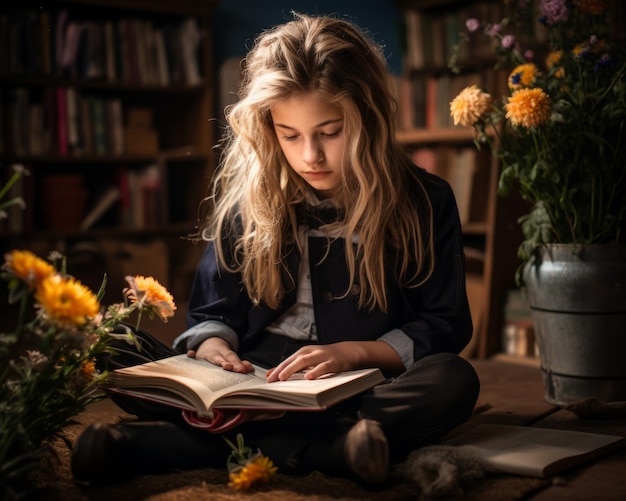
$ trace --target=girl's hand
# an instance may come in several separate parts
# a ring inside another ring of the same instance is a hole
[[[309,345],[301,348],[278,365],[267,372],[267,382],[288,380],[295,373],[307,370],[305,379],[315,379],[325,374],[330,373],[342,372],[362,368],[375,367],[397,371],[403,371],[404,367],[398,354],[390,345],[383,341],[347,341],[324,345]]]
[[[206,360],[226,370],[241,373],[247,373],[255,371],[250,362],[246,360],[241,360],[237,354],[224,339],[217,337],[211,337],[201,343],[199,347],[195,350],[189,350],[186,355],[191,358],[198,358]]]

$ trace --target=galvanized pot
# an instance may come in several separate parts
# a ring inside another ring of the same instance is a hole
[[[586,398],[596,398],[602,401],[626,401],[626,245],[615,244],[599,245],[551,244],[538,249],[533,259],[526,264],[523,271],[523,279],[527,290],[539,353],[544,385],[544,399],[550,403],[564,405]]]

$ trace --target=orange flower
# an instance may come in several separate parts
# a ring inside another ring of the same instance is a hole
[[[492,99],[490,94],[482,92],[475,84],[464,89],[451,101],[450,105],[451,115],[455,125],[472,126],[484,117],[490,109],[492,104]]]
[[[515,126],[521,125],[526,128],[536,127],[546,122],[551,117],[551,102],[549,97],[541,88],[535,88],[529,89],[525,88],[517,90],[508,98],[508,103],[504,106],[507,111],[505,117]]]
[[[259,455],[247,464],[237,469],[229,474],[229,487],[238,490],[246,490],[256,483],[269,483],[277,472],[277,468],[270,459],[262,455]]]
[[[559,64],[562,59],[563,55],[563,50],[555,51],[550,52],[546,58],[546,66],[549,71],[554,68]],[[561,79],[565,77],[565,70],[562,66],[555,69],[554,74],[555,77]]]
[[[42,280],[35,294],[35,298],[39,303],[48,318],[64,326],[83,326],[89,318],[95,317],[99,313],[100,305],[94,293],[88,288],[73,278],[64,278],[56,274],[52,274]]]
[[[55,272],[54,268],[51,264],[40,258],[30,251],[24,250],[14,250],[5,254],[5,269],[27,284],[32,288],[36,287],[42,280]]]
[[[173,300],[173,296],[169,293],[165,287],[152,277],[146,277],[138,275],[136,276],[126,276],[126,280],[129,284],[128,288],[124,289],[124,295],[128,298],[131,303],[137,303],[140,308],[146,308],[154,312],[164,321],[173,316],[176,306]]]

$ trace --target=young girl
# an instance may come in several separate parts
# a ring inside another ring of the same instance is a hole
[[[413,165],[395,139],[396,107],[382,50],[352,24],[332,17],[296,15],[294,20],[261,34],[247,57],[239,102],[230,108],[221,164],[216,174],[209,213],[198,235],[208,243],[193,283],[188,312],[189,328],[174,341],[174,349],[234,372],[252,371],[251,362],[270,369],[269,382],[283,380],[302,370],[310,380],[326,373],[378,366],[388,377],[386,382],[323,413],[290,413],[277,420],[248,423],[237,429],[252,448],[260,447],[284,472],[316,469],[379,484],[387,478],[390,461],[400,460],[414,449],[435,441],[470,417],[480,387],[472,365],[457,355],[471,338],[472,328],[465,288],[463,247],[457,208],[449,184]],[[111,480],[117,475],[209,466],[224,466],[228,451],[221,437],[186,427],[164,409],[138,401],[117,399],[121,407],[149,420],[89,428],[76,443],[72,464],[76,478],[85,481]],[[158,357],[175,353],[160,346]]]

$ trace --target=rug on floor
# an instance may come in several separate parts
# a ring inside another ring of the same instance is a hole
[[[415,500],[423,497],[417,483],[406,478],[397,470],[393,471],[388,482],[381,488],[369,489],[351,480],[331,477],[318,472],[299,476],[279,473],[272,483],[255,487],[243,493],[228,488],[228,477],[226,469],[204,469],[143,476],[106,486],[90,487],[80,486],[73,481],[70,469],[70,449],[61,439],[54,444],[55,458],[48,461],[34,474],[32,486],[36,489],[26,498],[44,501],[124,501],[139,500],[162,501],[197,500],[233,501],[244,499],[259,501],[286,499],[293,501],[357,500],[370,501]],[[465,481],[460,486],[463,491],[445,498],[484,501],[521,500],[549,485],[549,480],[498,474],[488,474],[484,477]],[[104,401],[94,405],[78,417],[79,424],[69,427],[66,431],[66,437],[71,443],[86,426],[97,421],[116,422],[123,414],[114,406]]]

